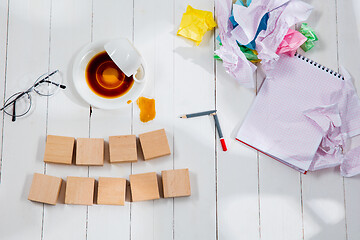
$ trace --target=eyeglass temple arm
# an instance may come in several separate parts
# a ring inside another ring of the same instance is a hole
[[[63,85],[47,80],[44,79],[40,81],[34,85],[34,87],[39,86],[37,85],[44,82],[49,83],[50,83],[56,86],[58,86],[63,89],[66,89],[66,87],[67,86]]]
[[[12,118],[12,122],[15,122],[16,120],[16,109],[15,111],[16,107],[16,102],[14,99],[13,106],[13,111]]]

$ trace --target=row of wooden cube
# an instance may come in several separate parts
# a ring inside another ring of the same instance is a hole
[[[62,183],[62,179],[57,177],[35,173],[33,179],[28,199],[32,201],[55,205],[59,195]],[[65,193],[65,204],[93,205],[94,199],[95,179],[86,177],[67,177]],[[126,194],[126,179],[122,178],[118,178],[100,177],[98,180],[96,204],[113,205],[124,205]],[[132,202],[160,199],[159,186],[156,172],[149,172],[151,173],[135,174],[129,176]],[[161,172],[162,178],[163,194],[164,198],[175,197],[190,196],[191,192],[190,186],[189,169],[178,169],[176,170],[167,170]]]
[[[74,150],[75,138],[62,136],[48,135],[47,137],[44,158],[44,162],[49,163],[68,164],[72,164],[73,154]],[[104,139],[98,138],[78,138],[76,142],[76,165],[104,165]],[[109,139],[110,163],[116,163],[135,162],[138,160],[137,151],[137,143],[135,135],[124,135],[120,136],[110,136]],[[144,158],[144,160],[147,160],[171,154],[165,131],[164,129],[154,131],[145,133],[139,135],[140,143]]]

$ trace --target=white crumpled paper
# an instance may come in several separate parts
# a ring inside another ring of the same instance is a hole
[[[226,72],[236,79],[239,83],[249,88],[255,88],[255,83],[253,79],[253,74],[256,69],[256,66],[247,60],[245,56],[240,49],[237,43],[235,38],[231,34],[232,26],[229,22],[229,18],[231,14],[231,10],[232,0],[223,0],[219,1],[216,1],[216,9],[217,23],[219,27],[219,34],[222,44],[219,49],[214,52],[222,59],[224,68],[226,69]]]
[[[232,35],[237,39],[240,44],[246,45],[254,39],[256,33],[261,20],[263,16],[267,13],[284,4],[289,2],[289,0],[253,0],[249,7],[247,7],[235,4],[233,6],[233,13],[235,20],[239,25],[232,31]]]
[[[225,68],[227,73],[229,74],[237,80],[244,86],[248,88],[255,88],[255,83],[253,79],[253,74],[256,70],[256,66],[252,63],[248,61],[243,53],[240,49],[236,42],[236,40],[232,37],[222,39],[222,46],[214,52],[222,59],[224,68]]]
[[[264,70],[270,69],[272,63],[278,59],[276,52],[280,44],[290,27],[298,22],[306,20],[311,12],[311,6],[299,0],[253,0],[249,7],[242,6],[237,4],[232,5],[232,0],[215,0],[215,12],[219,29],[219,35],[223,45],[215,52],[223,61],[223,65],[228,73],[236,79],[241,84],[249,88],[254,88],[255,85],[252,73],[256,70],[256,66],[248,61],[243,53],[239,50],[238,43],[242,45],[246,45],[254,39],[260,22],[263,16],[269,12],[269,18],[266,31],[261,31],[256,40],[256,49],[259,54],[257,58],[262,59],[262,63]],[[232,29],[232,24],[229,24],[229,18],[231,15],[232,7],[235,20],[239,25]]]

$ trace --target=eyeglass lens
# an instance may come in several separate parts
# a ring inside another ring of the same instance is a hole
[[[61,74],[57,70],[52,72],[44,74],[38,78],[35,82],[33,86],[34,87],[34,91],[40,95],[45,96],[50,96],[54,94],[60,88],[65,89],[66,87],[60,83],[62,82]]]
[[[12,102],[11,104],[4,108],[4,112],[8,115],[15,117],[20,117],[28,113],[31,107],[32,102],[31,97],[29,93],[23,92],[18,92],[13,95],[7,99],[4,105],[6,106],[8,103]],[[14,117],[13,120],[14,122]]]

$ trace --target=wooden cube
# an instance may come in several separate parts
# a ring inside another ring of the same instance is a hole
[[[155,172],[151,172],[149,173],[138,174],[130,175],[129,177],[130,181],[130,185],[132,197],[132,201],[136,202],[137,201],[143,201],[148,200],[159,199],[160,198],[158,185],[157,176]]]
[[[162,171],[162,179],[164,198],[175,197],[190,196],[191,194],[189,171],[188,169],[179,169],[175,170],[172,170]]]
[[[81,177],[67,177],[65,196],[65,204],[91,205],[93,204],[95,179],[93,178]]]
[[[49,163],[68,164],[72,164],[73,152],[75,139],[72,137],[57,136],[53,135],[48,135],[46,141],[45,151],[44,158],[44,162]]]
[[[126,187],[126,179],[122,178],[99,177],[98,183],[98,187],[97,204],[112,205],[124,205],[125,203]]]
[[[76,157],[76,165],[103,165],[104,163],[104,139],[98,138],[79,138],[78,140],[77,138]]]
[[[164,129],[154,131],[145,133],[139,135],[142,151],[144,156],[144,160],[147,160],[171,154],[166,134]]]
[[[137,153],[136,136],[134,135],[125,135],[121,136],[110,136],[109,139],[110,162],[111,163],[120,163],[133,162],[137,162]]]
[[[31,187],[30,192],[28,196],[28,200],[54,205],[56,205],[60,190],[62,181],[62,179],[57,177],[42,174],[36,173],[34,173]]]

